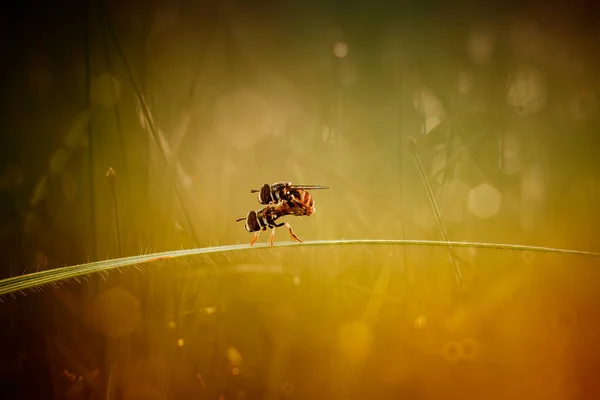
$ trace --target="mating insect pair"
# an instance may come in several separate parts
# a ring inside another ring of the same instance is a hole
[[[299,242],[303,242],[295,234],[290,224],[286,222],[277,223],[277,220],[282,217],[290,215],[301,216],[309,216],[315,212],[314,200],[311,195],[307,190],[320,189],[329,189],[325,186],[307,185],[292,185],[291,182],[279,182],[271,185],[265,184],[259,189],[252,189],[250,193],[258,193],[258,200],[260,204],[267,205],[262,209],[249,212],[246,217],[237,219],[236,222],[245,221],[245,229],[254,235],[250,243],[251,247],[256,241],[261,231],[266,231],[267,228],[271,229],[270,244],[273,245],[274,241],[274,232],[276,227],[286,226],[293,239]]]

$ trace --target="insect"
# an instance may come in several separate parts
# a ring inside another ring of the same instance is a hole
[[[307,189],[329,189],[325,186],[309,185],[292,185],[291,182],[278,182],[271,185],[265,184],[259,189],[252,189],[250,193],[258,193],[258,200],[260,204],[266,205],[266,207],[257,211],[250,211],[245,218],[240,218],[235,221],[239,222],[245,220],[245,227],[248,232],[254,232],[254,236],[250,244],[251,247],[256,241],[261,231],[265,231],[267,228],[271,229],[271,233],[270,242],[272,247],[274,240],[274,231],[276,227],[287,226],[292,237],[298,242],[302,242],[294,233],[288,222],[276,223],[277,219],[287,215],[304,216],[309,216],[315,212],[314,200]]]
[[[260,189],[252,189],[250,193],[258,193],[258,202],[265,205],[284,201],[293,202],[295,206],[305,205],[312,201],[312,197],[306,190],[328,189],[330,187],[318,185],[294,185],[290,182],[277,182],[270,185],[265,183]]]
[[[256,241],[261,231],[266,231],[267,228],[271,229],[270,244],[273,247],[275,230],[276,227],[287,226],[289,232],[293,239],[299,242],[303,241],[297,237],[289,223],[285,222],[277,223],[277,219],[287,215],[301,215],[301,211],[297,210],[297,207],[291,205],[287,202],[282,202],[280,203],[272,203],[260,210],[256,211],[250,211],[246,217],[238,218],[236,222],[245,221],[245,230],[254,234],[249,246],[252,246]]]

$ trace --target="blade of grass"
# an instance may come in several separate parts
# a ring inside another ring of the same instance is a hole
[[[408,147],[413,158],[418,170],[425,188],[441,234],[444,241],[449,242],[449,238],[438,206],[426,173],[418,155],[416,145],[416,140],[409,136]],[[459,286],[463,289],[462,276],[461,270],[456,261],[452,247],[449,244],[449,250],[448,255],[454,269],[457,282]]]
[[[271,248],[268,243],[257,243],[252,247],[246,244],[238,245],[230,245],[171,251],[112,259],[46,270],[0,280],[0,296],[22,292],[26,290],[49,284],[53,284],[99,272],[105,272],[115,269],[150,263],[158,263],[170,259],[202,255],[216,255],[226,253],[236,253],[293,247],[320,247],[369,245],[376,246],[448,247],[477,248],[484,249],[510,251],[523,251],[600,258],[600,253],[589,251],[555,248],[549,247],[479,242],[454,241],[416,240],[390,239],[350,239],[346,240],[330,240],[306,241],[302,243],[292,242],[284,242],[276,243]]]

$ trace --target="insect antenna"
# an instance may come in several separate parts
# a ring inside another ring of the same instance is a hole
[[[236,222],[240,222],[246,219],[246,217],[244,217],[236,219]]]

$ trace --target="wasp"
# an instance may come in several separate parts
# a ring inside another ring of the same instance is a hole
[[[287,202],[282,202],[280,203],[271,203],[262,209],[255,211],[253,210],[248,213],[246,217],[238,218],[236,222],[245,221],[245,230],[254,234],[249,246],[252,246],[256,241],[261,231],[266,231],[268,227],[271,231],[270,240],[270,245],[273,246],[274,242],[275,228],[286,225],[292,238],[298,242],[302,242],[293,231],[293,230],[290,224],[286,222],[276,222],[280,218],[289,215],[300,215],[301,211],[297,210],[297,207],[292,206]]]

